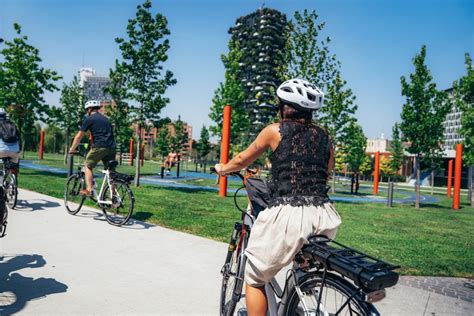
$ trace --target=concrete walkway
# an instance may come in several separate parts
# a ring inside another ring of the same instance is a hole
[[[136,221],[130,226],[119,228],[109,225],[98,211],[86,207],[78,216],[67,215],[61,200],[21,189],[19,210],[10,211],[7,236],[0,240],[0,315],[16,314],[21,315],[217,315],[220,284],[220,271],[226,251],[226,245],[221,243]],[[401,283],[388,291],[388,298],[376,306],[383,315],[473,315],[474,307],[472,302],[415,287],[408,282]]]

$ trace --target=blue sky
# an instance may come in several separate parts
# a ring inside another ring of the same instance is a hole
[[[400,94],[400,76],[408,74],[413,70],[411,60],[423,44],[427,44],[427,63],[439,88],[449,88],[452,82],[464,74],[464,53],[469,52],[474,56],[474,1],[464,0],[311,0],[262,0],[153,0],[153,9],[167,16],[171,32],[169,58],[166,67],[174,72],[179,84],[168,90],[167,94],[171,101],[161,114],[176,119],[179,114],[194,127],[194,137],[198,137],[201,126],[211,124],[208,113],[214,91],[224,76],[224,69],[220,60],[220,54],[226,52],[229,36],[226,32],[239,16],[252,12],[265,2],[265,6],[277,9],[292,17],[294,10],[317,9],[321,20],[326,22],[325,34],[332,37],[331,49],[342,63],[342,74],[357,97],[358,110],[357,116],[367,136],[373,138],[383,133],[390,136],[393,123],[399,120],[403,99]],[[0,0],[0,37],[10,39],[13,35],[13,21],[22,24],[24,34],[28,35],[32,44],[40,49],[44,65],[58,71],[67,83],[82,65],[95,68],[99,73],[106,74],[120,54],[113,38],[125,35],[127,19],[134,16],[136,5],[143,1],[125,0]],[[47,94],[45,99],[52,105],[59,105],[59,93]]]

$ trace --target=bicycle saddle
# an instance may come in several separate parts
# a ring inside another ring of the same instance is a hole
[[[118,165],[118,161],[114,160],[110,160],[108,163],[108,169],[110,170],[114,170]]]

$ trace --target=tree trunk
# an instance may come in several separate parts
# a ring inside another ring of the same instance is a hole
[[[420,185],[421,187],[420,178],[420,165],[419,156],[416,156],[415,169],[416,167],[416,180],[415,187],[416,195],[415,204],[415,208],[418,209],[420,208]]]
[[[356,176],[356,182],[355,193],[358,194],[359,186],[359,173],[357,173]]]
[[[352,194],[354,193],[355,181],[355,175],[356,174],[352,173],[351,178],[351,184],[350,193]]]
[[[137,188],[140,184],[140,163],[141,145],[141,128],[139,127],[138,131],[137,144],[137,148],[136,153],[137,151],[136,164],[135,181],[135,185]]]
[[[468,201],[470,201],[471,207],[474,207],[474,196],[473,192],[474,186],[473,180],[474,166],[470,165],[468,169]]]
[[[434,193],[434,177],[435,173],[433,168],[432,167],[431,176],[431,195],[435,194]]]
[[[64,164],[66,164],[68,163],[68,159],[69,143],[69,135],[66,131],[65,136],[64,153]]]
[[[335,169],[333,169],[332,174],[332,186],[331,191],[334,195],[335,191],[335,175],[336,177]]]

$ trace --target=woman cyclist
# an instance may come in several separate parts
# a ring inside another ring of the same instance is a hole
[[[240,153],[225,165],[218,164],[215,168],[221,176],[246,168],[269,148],[273,151],[270,160],[272,166],[270,182],[271,200],[267,209],[260,213],[252,228],[248,246],[246,250],[247,262],[245,269],[247,311],[249,315],[266,315],[267,305],[264,287],[280,270],[291,262],[296,254],[307,241],[307,237],[313,234],[323,234],[333,239],[341,221],[327,194],[327,179],[332,169],[333,151],[330,139],[326,131],[312,122],[312,112],[322,106],[324,95],[316,86],[302,79],[291,79],[281,84],[277,90],[280,122],[271,124],[262,130],[253,143],[244,151]]]

